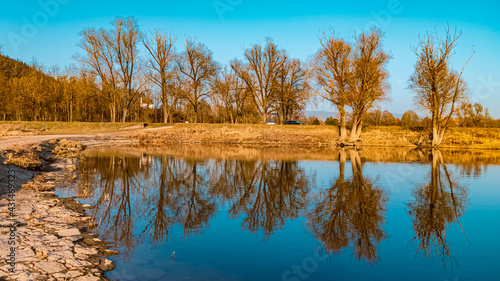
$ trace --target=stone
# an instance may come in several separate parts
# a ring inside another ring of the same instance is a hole
[[[79,271],[69,271],[66,273],[58,273],[51,275],[57,279],[67,280],[71,278],[74,278],[79,277],[83,275],[83,273]]]
[[[59,230],[57,233],[58,235],[63,237],[70,236],[74,236],[81,235],[80,231],[78,229],[74,228],[73,229],[69,229]]]
[[[62,264],[58,262],[50,261],[41,261],[36,264],[36,267],[40,269],[42,271],[46,273],[51,274],[58,273],[63,271],[66,270],[66,267]]]
[[[72,259],[66,259],[65,262],[66,266],[70,268],[76,268],[87,267],[92,266],[92,263],[89,262],[84,260],[78,260],[74,258]]]
[[[79,254],[90,255],[96,255],[98,254],[98,250],[94,248],[85,248],[81,246],[77,245],[76,245],[74,249],[75,253]]]
[[[42,278],[46,276],[36,273],[27,272],[23,272],[23,273],[17,275],[13,280],[22,281],[28,281],[39,280],[43,280]]]
[[[108,259],[104,258],[102,258],[100,264],[99,263],[99,268],[104,271],[110,271],[114,269],[115,267],[114,262]]]
[[[98,281],[102,279],[100,278],[89,274],[84,276],[83,276],[73,279],[76,281]]]
[[[59,251],[51,253],[48,255],[47,260],[51,261],[64,260],[69,259],[73,259],[74,257],[73,253],[72,252],[67,250],[62,250],[64,251]]]
[[[64,237],[64,239],[72,242],[75,242],[82,239],[82,236],[78,235],[74,236],[70,236]]]

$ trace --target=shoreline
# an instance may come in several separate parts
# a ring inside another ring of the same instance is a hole
[[[48,142],[37,144],[45,148],[39,153],[46,165],[39,171],[28,170],[9,164],[0,163],[0,172],[14,176],[0,179],[2,186],[0,194],[0,276],[5,280],[76,280],[83,281],[106,280],[104,272],[114,269],[114,263],[106,257],[117,254],[117,252],[109,250],[110,245],[100,240],[92,231],[92,220],[85,212],[85,206],[73,198],[60,198],[55,193],[55,189],[73,184],[76,179],[78,160],[69,158],[57,158],[48,162],[49,148],[53,149]],[[15,190],[6,189],[8,183],[13,183]],[[21,187],[29,182],[31,188]],[[16,216],[10,217],[12,211]]]

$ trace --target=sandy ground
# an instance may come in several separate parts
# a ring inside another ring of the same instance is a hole
[[[9,136],[0,138],[0,151],[8,149],[15,145],[26,145],[44,142],[54,139],[63,139],[80,140],[84,144],[88,146],[94,146],[114,142],[121,142],[129,144],[135,141],[127,138],[127,137],[134,134],[151,131],[155,131],[169,129],[174,127],[161,127],[159,128],[149,128],[137,130],[129,130],[121,132],[110,133],[92,134],[70,135],[43,135]]]

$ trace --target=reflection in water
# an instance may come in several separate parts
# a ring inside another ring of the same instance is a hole
[[[210,219],[217,214],[218,206],[229,204],[229,215],[234,218],[244,215],[243,229],[253,232],[262,231],[265,239],[284,226],[286,219],[296,219],[304,205],[304,201],[309,189],[309,182],[303,170],[299,168],[298,162],[290,161],[256,161],[180,159],[164,155],[160,157],[129,157],[118,155],[110,156],[90,157],[82,159],[80,166],[81,179],[78,191],[79,198],[96,198],[92,215],[99,220],[98,230],[106,240],[111,240],[127,250],[123,255],[127,255],[134,246],[134,222],[146,219],[147,223],[140,231],[140,237],[144,238],[149,234],[154,245],[168,242],[170,229],[176,225],[181,225],[184,232],[184,238],[200,234],[207,228]]]
[[[339,161],[339,175],[331,185],[322,190],[317,190],[315,176],[305,171],[300,162],[290,157],[285,160],[271,160],[255,157],[243,160],[231,158],[212,158],[195,156],[147,155],[139,150],[135,155],[119,153],[100,153],[96,156],[83,158],[79,166],[81,178],[75,194],[95,206],[91,213],[98,223],[97,230],[105,240],[114,241],[124,257],[130,254],[135,246],[146,240],[156,246],[171,242],[173,227],[181,227],[184,240],[204,232],[209,226],[210,221],[224,209],[230,218],[241,218],[241,229],[256,233],[262,233],[265,241],[279,229],[283,229],[288,220],[304,217],[306,226],[327,254],[337,254],[352,246],[354,256],[371,264],[378,261],[378,244],[387,237],[384,228],[389,194],[363,173],[362,159],[393,163],[397,157],[423,163],[427,161],[423,152],[407,151],[393,156],[387,151],[378,154],[372,151],[364,152],[341,149],[327,156]],[[433,151],[430,183],[417,188],[412,201],[408,206],[415,233],[414,241],[419,243],[417,252],[422,252],[426,258],[435,255],[445,258],[452,256],[445,233],[447,225],[456,222],[465,212],[467,197],[467,189],[457,184],[444,163],[441,152]],[[347,159],[351,159],[352,177],[348,176],[345,170]],[[459,169],[470,171],[468,162]]]
[[[423,252],[424,257],[430,257],[434,255],[442,257],[444,263],[446,266],[446,257],[454,261],[446,236],[446,230],[447,224],[456,222],[460,225],[459,219],[464,213],[466,208],[467,194],[467,189],[454,181],[451,174],[444,163],[441,152],[437,150],[433,150],[431,155],[432,159],[432,165],[430,183],[417,188],[414,192],[415,200],[408,204],[410,209],[409,213],[413,220],[413,226],[415,233],[414,241],[419,241],[418,252]]]
[[[374,187],[371,181],[363,177],[361,160],[358,152],[353,150],[349,151],[351,161],[353,177],[349,180],[345,180],[345,173],[346,151],[341,149],[339,166],[340,174],[337,180],[329,189],[322,192],[312,210],[308,215],[309,225],[312,232],[328,253],[339,253],[351,243],[356,258],[365,260],[370,263],[377,262],[377,244],[383,240],[386,236],[382,226],[385,220],[387,196],[381,189]]]

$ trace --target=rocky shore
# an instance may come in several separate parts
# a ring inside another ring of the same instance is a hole
[[[68,158],[54,158],[53,152],[58,143],[42,143],[39,153],[44,164],[40,171],[32,171],[23,169],[10,164],[4,164],[5,152],[0,164],[0,259],[0,280],[107,280],[104,276],[104,272],[114,269],[114,264],[107,257],[118,253],[110,250],[110,245],[97,238],[92,232],[92,219],[85,214],[85,208],[91,206],[84,206],[72,198],[60,198],[55,195],[54,188],[67,186],[74,183],[77,178],[76,169],[77,160]]]

